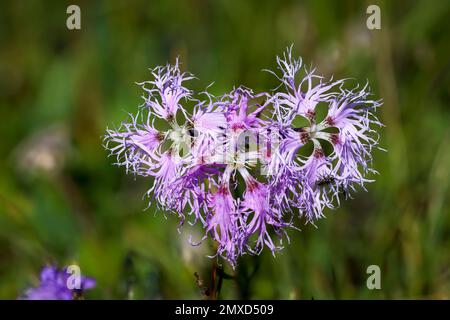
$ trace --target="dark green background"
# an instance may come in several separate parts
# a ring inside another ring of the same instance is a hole
[[[275,79],[260,69],[275,68],[275,57],[291,44],[307,65],[313,64],[324,76],[347,77],[370,82],[376,97],[385,100],[379,114],[383,124],[381,144],[388,152],[375,152],[374,166],[380,173],[376,181],[335,212],[327,211],[327,218],[317,222],[317,229],[310,225],[302,226],[302,232],[290,232],[291,243],[274,259],[269,252],[242,260],[235,280],[225,280],[221,298],[280,298],[284,299],[363,298],[449,298],[450,289],[449,142],[450,50],[449,1],[208,1],[48,1],[1,1],[0,9],[0,297],[13,299],[28,286],[36,283],[40,268],[47,263],[79,264],[83,273],[94,276],[98,281],[97,288],[87,294],[87,298],[202,298],[192,273],[197,272],[207,282],[212,261],[204,256],[212,252],[209,243],[192,249],[187,242],[188,230],[200,235],[200,230],[187,228],[179,235],[176,228],[177,220],[153,208],[143,211],[147,203],[141,198],[149,186],[149,180],[124,175],[124,170],[112,166],[100,142],[107,125],[118,124],[141,103],[140,88],[133,83],[150,78],[147,68],[173,61],[179,55],[185,69],[199,77],[190,84],[193,89],[202,90],[213,80],[212,93],[221,94],[240,84],[266,91],[276,86]],[[74,2],[81,6],[82,30],[70,32],[66,27],[66,7]],[[371,31],[366,28],[366,8],[370,3],[381,6],[382,29]],[[366,286],[366,268],[373,264],[381,266],[382,290],[369,291]]]

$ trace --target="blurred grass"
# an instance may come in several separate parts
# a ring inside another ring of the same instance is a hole
[[[67,1],[17,1],[0,3],[0,137],[0,298],[15,298],[24,288],[36,282],[40,267],[46,263],[79,264],[83,273],[96,277],[99,285],[87,298],[201,298],[193,273],[197,272],[207,281],[212,261],[204,256],[212,251],[208,243],[193,249],[187,243],[188,228],[178,235],[176,219],[150,208],[146,211],[142,196],[148,187],[147,180],[124,175],[123,170],[113,167],[101,145],[101,137],[107,125],[117,124],[140,104],[140,90],[134,83],[150,77],[147,68],[173,61],[178,54],[185,68],[200,78],[191,83],[192,89],[202,89],[215,80],[212,93],[221,94],[240,84],[259,90],[269,90],[275,86],[275,79],[259,70],[274,67],[276,55],[293,42],[295,52],[325,76],[350,77],[362,82],[369,80],[376,96],[385,99],[379,115],[386,126],[382,131],[382,146],[389,151],[375,153],[374,166],[380,173],[367,193],[361,192],[314,227],[307,225],[300,232],[290,232],[291,242],[275,259],[267,252],[259,257],[246,257],[241,262],[237,281],[225,280],[221,298],[280,298],[284,299],[363,298],[449,298],[450,289],[449,142],[450,50],[449,27],[450,5],[445,1],[360,2],[356,1],[190,1],[129,1],[101,2],[79,1],[82,14],[82,30],[69,32],[65,26]],[[370,4],[380,4],[382,17],[382,31],[367,31],[365,9]],[[377,263],[382,269],[382,291],[366,289],[366,267]]]

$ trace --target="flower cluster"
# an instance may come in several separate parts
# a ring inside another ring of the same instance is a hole
[[[371,171],[371,151],[379,143],[374,126],[381,124],[373,114],[381,101],[372,100],[368,85],[349,90],[344,87],[344,80],[326,80],[311,70],[303,69],[301,59],[293,59],[289,48],[282,57],[277,57],[278,72],[269,71],[277,77],[281,85],[270,93],[256,93],[252,90],[241,86],[220,97],[203,92],[197,95],[185,86],[185,82],[193,78],[191,74],[181,72],[178,64],[151,69],[153,80],[140,83],[144,93],[144,103],[139,108],[137,115],[133,115],[117,129],[108,129],[104,139],[106,149],[117,158],[116,164],[134,174],[153,178],[148,194],[161,208],[179,215],[181,226],[189,216],[192,224],[198,223],[205,229],[203,240],[210,236],[217,244],[217,254],[225,258],[234,266],[238,256],[245,254],[259,254],[265,246],[273,252],[282,248],[287,229],[295,226],[296,217],[312,223],[323,216],[324,207],[333,208],[339,205],[340,194],[347,198],[359,186],[371,181],[366,177]]]
[[[54,266],[47,266],[42,269],[40,276],[40,283],[37,287],[28,289],[20,299],[31,300],[71,300],[80,298],[85,290],[92,289],[96,283],[94,279],[89,277],[85,277],[80,275],[79,279],[74,278],[71,282],[71,273],[65,268],[60,270]],[[72,276],[76,278],[76,275]]]

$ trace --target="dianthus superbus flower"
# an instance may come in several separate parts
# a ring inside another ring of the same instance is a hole
[[[338,207],[341,193],[346,198],[359,186],[371,181],[366,175],[374,171],[371,167],[371,152],[377,145],[377,133],[373,127],[381,125],[374,114],[381,101],[372,99],[368,85],[346,90],[346,80],[327,80],[312,70],[303,69],[301,59],[293,59],[291,49],[287,49],[283,57],[277,57],[279,73],[269,71],[280,80],[280,86],[271,93],[256,93],[251,89],[240,86],[218,98],[204,91],[197,95],[185,86],[185,82],[194,78],[191,74],[181,72],[178,64],[151,69],[153,80],[140,83],[144,91],[144,102],[136,113],[116,129],[108,129],[105,138],[105,146],[117,160],[116,164],[137,175],[153,178],[147,194],[161,209],[175,213],[180,219],[180,227],[185,221],[201,225],[205,233],[202,241],[209,237],[216,241],[217,253],[235,266],[238,256],[246,254],[259,254],[265,247],[274,253],[282,248],[287,228],[296,228],[293,222],[297,216],[311,223],[324,216],[324,209]],[[318,106],[326,107],[326,117],[318,119]],[[163,130],[157,125],[162,121],[166,122]],[[304,153],[308,148],[312,150],[309,154]],[[307,124],[300,127],[297,123]]]
[[[371,181],[364,176],[369,172],[376,172],[370,168],[372,149],[377,146],[377,134],[373,127],[382,125],[374,114],[381,102],[370,98],[371,94],[367,85],[349,90],[344,88],[345,80],[326,80],[305,69],[302,77],[301,60],[294,60],[289,49],[282,58],[276,59],[282,75],[276,75],[282,84],[282,89],[275,92],[272,98],[275,110],[273,121],[284,133],[279,147],[272,160],[272,174],[278,177],[274,181],[284,180],[286,195],[283,199],[285,205],[299,210],[300,216],[311,222],[323,216],[323,208],[335,208],[339,203],[339,194],[350,195],[357,185],[364,187],[364,183]],[[318,121],[316,108],[320,104],[327,108],[327,114],[323,120]],[[313,145],[313,150],[309,156],[301,155],[302,148],[309,143]],[[295,127],[295,119],[303,119],[307,126]],[[328,153],[324,150],[327,144],[332,145],[332,151]]]

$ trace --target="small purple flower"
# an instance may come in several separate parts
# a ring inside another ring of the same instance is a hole
[[[79,288],[70,289],[69,278],[71,275],[66,268],[60,270],[53,266],[47,266],[42,269],[40,276],[40,283],[37,287],[28,289],[20,299],[31,300],[71,300],[81,297],[84,291],[95,287],[96,282],[93,278],[81,276]]]

